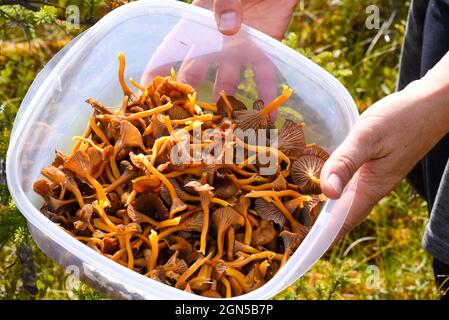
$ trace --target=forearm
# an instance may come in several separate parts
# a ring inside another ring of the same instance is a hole
[[[411,83],[399,94],[405,101],[410,100],[415,100],[415,105],[421,108],[427,109],[427,117],[421,120],[428,122],[431,127],[433,127],[431,131],[440,138],[449,132],[449,53],[448,53],[421,79]]]

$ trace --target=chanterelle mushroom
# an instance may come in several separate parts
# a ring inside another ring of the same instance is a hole
[[[255,109],[251,110],[247,110],[237,111],[233,113],[237,126],[243,130],[254,129],[269,129],[274,127],[269,117],[272,112],[273,112],[292,95],[292,90],[284,85],[282,94],[272,102],[263,108],[259,110]]]
[[[260,223],[259,228],[253,231],[252,236],[252,245],[257,247],[266,245],[267,244],[272,242],[276,237],[276,232],[271,222],[270,222],[266,220],[262,220]]]
[[[209,225],[209,206],[212,198],[214,194],[213,193],[214,188],[206,184],[202,184],[198,181],[190,181],[184,186],[194,188],[195,191],[197,191],[200,197],[201,204],[203,211],[203,224],[201,233],[200,244],[200,253],[205,254],[206,252],[206,246],[207,236]]]
[[[223,254],[224,240],[224,235],[228,228],[233,227],[240,227],[244,225],[245,221],[244,217],[237,211],[231,207],[223,207],[216,210],[212,213],[213,223],[216,229],[217,235],[217,252],[213,260],[217,260],[221,258]]]
[[[78,177],[86,179],[95,189],[98,197],[100,206],[105,207],[109,207],[110,203],[103,188],[99,182],[91,176],[92,168],[92,163],[90,158],[85,152],[81,150],[77,150],[63,165],[64,168],[71,171],[77,175]]]
[[[308,193],[317,194],[321,193],[320,182],[319,178],[321,173],[321,170],[326,160],[316,155],[303,155],[293,162],[292,166],[291,173],[294,183],[298,185],[303,193]]]
[[[255,209],[259,216],[263,219],[268,221],[272,221],[282,227],[285,225],[287,221],[284,215],[277,207],[274,203],[265,201],[263,198],[257,198],[255,201]]]
[[[302,153],[306,146],[304,138],[304,133],[302,127],[293,121],[288,119],[287,119],[279,131],[278,138],[278,149],[285,153],[287,156],[294,157],[299,157]]]

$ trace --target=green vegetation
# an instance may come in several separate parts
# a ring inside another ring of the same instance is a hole
[[[293,285],[275,298],[282,299],[435,299],[438,295],[433,280],[430,258],[421,247],[420,241],[427,218],[425,202],[404,182],[376,206],[369,219],[336,244],[315,266]],[[394,91],[401,45],[405,28],[408,3],[400,1],[349,0],[333,1],[320,0],[311,2],[300,0],[284,42],[324,67],[341,81],[350,91],[361,111],[377,100]],[[19,5],[10,5],[11,1],[0,1],[0,158],[5,158],[14,117],[27,90],[37,73],[53,55],[73,37],[113,8],[127,2],[123,0],[45,1],[46,5],[42,6],[36,1],[26,7]],[[5,185],[0,185],[0,297],[7,299],[75,298],[80,299],[100,299],[100,295],[83,284],[76,284],[70,292],[66,290],[66,276],[63,270],[48,259],[35,245],[28,233],[25,221],[16,208],[10,197]],[[64,20],[64,7],[73,3],[80,6],[82,29],[72,30]],[[378,3],[380,9],[382,30],[368,30],[365,26],[366,6]]]

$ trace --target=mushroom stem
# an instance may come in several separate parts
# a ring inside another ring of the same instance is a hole
[[[104,210],[104,208],[99,201],[94,201],[92,204],[93,206],[96,210],[98,215],[106,224],[106,226],[114,231],[115,231],[117,227],[116,226],[108,217]],[[95,219],[94,222],[95,224]]]
[[[158,251],[159,253],[158,240],[159,238],[156,232],[157,231],[151,230],[151,232],[149,236],[149,238],[151,245],[151,251],[150,264],[149,262],[150,269],[149,271],[153,270],[157,265]]]
[[[170,137],[166,136],[165,136],[158,138],[153,145],[151,159],[150,158],[150,162],[153,166],[159,153],[159,151],[161,147],[161,145],[163,146],[166,142],[170,140]]]
[[[165,175],[168,179],[173,178],[184,175],[191,174],[197,176],[201,176],[203,169],[200,167],[194,167],[192,168],[188,168],[184,170],[180,171],[173,171],[166,174]]]
[[[208,121],[216,121],[222,118],[220,117],[222,116],[214,116],[210,114],[207,114],[203,115],[193,116],[185,119],[179,120],[171,120],[171,124],[176,125],[180,125],[184,124],[189,121],[199,121],[203,122]]]
[[[210,260],[212,253],[211,251],[207,256],[199,259],[192,264],[178,279],[175,285],[175,287],[179,289],[183,287],[188,278],[204,264]]]
[[[163,112],[173,107],[173,105],[171,102],[167,102],[167,103],[161,106],[148,110],[135,113],[126,117],[125,119],[129,121],[134,120],[141,118],[152,116],[154,114]]]
[[[275,252],[269,251],[263,251],[263,252],[252,254],[248,257],[244,259],[240,260],[236,262],[235,261],[226,263],[229,266],[235,268],[240,268],[251,262],[255,260],[264,259],[272,259],[276,254]]]
[[[83,134],[82,137],[85,138],[89,137],[90,134],[91,136],[92,129],[90,125],[90,123],[88,123],[88,125]],[[76,141],[71,153],[72,154],[77,151],[81,143],[81,141]]]
[[[195,112],[196,99],[197,95],[195,91],[194,93],[188,94],[189,106],[189,112],[192,116],[196,113]]]
[[[320,185],[320,179],[312,175],[309,175],[309,179],[314,183],[318,185]]]
[[[204,110],[210,111],[213,112],[217,112],[217,109],[216,104],[212,103],[208,103],[200,101],[197,100],[196,103],[198,105]]]
[[[282,260],[281,259],[281,263],[280,268],[282,268],[288,260],[291,255],[292,251],[290,247],[289,247],[285,249]]]
[[[118,75],[120,84],[125,95],[131,96],[133,93],[126,83],[124,78],[125,62],[125,56],[123,52],[120,52],[118,56],[119,62],[119,68]]]
[[[103,141],[105,145],[109,145],[111,144],[106,136],[103,132],[97,125],[95,119],[95,117],[91,117],[89,121],[90,126],[97,136]]]
[[[246,293],[249,290],[250,286],[245,275],[236,269],[235,269],[231,267],[227,267],[225,273],[226,271],[226,274],[234,278],[239,284]]]
[[[246,149],[250,151],[254,151],[258,153],[263,153],[261,152],[267,153],[267,152],[275,154],[276,156],[282,160],[287,163],[287,168],[290,168],[291,164],[291,162],[288,156],[286,155],[281,151],[277,149],[272,147],[262,146],[258,146],[250,145],[248,144],[236,137],[236,142],[241,145]],[[246,165],[245,161],[244,164]]]
[[[140,154],[141,155],[137,155],[147,169],[161,181],[167,188],[169,192],[172,199],[172,204],[169,216],[171,220],[175,214],[186,209],[187,205],[179,198],[173,186],[170,182],[164,175],[154,168],[148,160],[144,155]]]
[[[143,92],[146,89],[143,87],[132,78],[129,78],[130,83],[135,87]]]
[[[112,155],[109,159],[110,161],[110,165],[114,178],[115,179],[119,179],[120,175],[121,175],[118,167],[116,161],[116,157],[118,153],[120,150],[120,148],[114,148],[113,154]]]
[[[209,225],[209,217],[210,213],[209,212],[209,206],[207,205],[202,205],[203,211],[203,222],[200,240],[200,247],[199,252],[203,254],[204,255],[206,251],[206,246],[207,236]]]
[[[134,258],[130,242],[132,234],[131,233],[124,235],[124,239],[126,247],[128,260],[127,266],[129,269],[133,269],[134,267]]]
[[[142,104],[144,104],[148,95],[148,91],[149,90],[145,89],[142,94],[139,101]]]
[[[220,95],[225,103],[227,111],[226,109],[226,112],[228,117],[231,118],[232,113],[233,109],[233,108],[226,95],[223,89],[222,91],[221,89],[220,94]]]
[[[268,261],[269,260],[264,260],[261,264],[260,262],[259,269],[260,274],[261,273],[263,279],[265,277],[267,272],[268,268],[270,265]]]
[[[170,227],[159,233],[159,240],[161,240],[165,238],[169,235],[175,232],[180,231],[184,231],[187,229],[185,225],[181,224],[180,224]]]
[[[282,213],[289,222],[293,229],[296,229],[297,225],[298,227],[299,222],[295,220],[288,210],[283,204],[279,197],[277,196],[272,196],[272,198],[274,201],[274,203]]]
[[[230,283],[227,279],[227,278],[223,276],[220,280],[222,282],[226,289],[226,293],[225,296],[226,298],[230,298],[232,295],[231,287]]]
[[[94,187],[97,193],[99,204],[102,208],[108,207],[110,206],[110,202],[106,195],[106,194],[101,184],[94,178],[89,174],[86,174],[85,177],[88,182]]]
[[[309,196],[302,195],[299,193],[293,190],[289,190],[273,191],[274,190],[268,191],[264,190],[262,191],[252,191],[245,195],[245,196],[250,198],[269,197],[273,196],[282,197],[290,197],[297,198],[299,197],[305,200],[306,202],[309,198]]]
[[[282,94],[261,110],[260,111],[261,115],[268,116],[287,100],[289,99],[293,92],[288,86],[284,85],[283,86],[283,90]]]

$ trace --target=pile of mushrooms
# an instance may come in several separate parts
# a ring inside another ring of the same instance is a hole
[[[266,152],[276,155],[278,168],[276,174],[264,175],[259,171],[262,165],[247,158],[241,163],[228,164],[224,163],[190,162],[194,147],[207,148],[205,141],[192,143],[183,149],[183,155],[174,159],[170,152],[183,136],[192,136],[194,130],[213,130],[212,137],[225,136],[237,128],[258,130],[275,128],[269,116],[291,96],[292,90],[285,86],[280,97],[267,104],[258,99],[249,109],[239,100],[222,92],[216,103],[208,103],[197,100],[197,94],[191,86],[177,81],[175,71],[168,77],[156,76],[148,86],[142,86],[130,79],[134,92],[124,80],[125,58],[120,54],[119,80],[124,94],[123,104],[115,111],[92,98],[85,101],[94,109],[87,127],[81,136],[74,137],[73,149],[68,154],[57,150],[53,163],[41,171],[43,178],[34,183],[34,191],[43,197],[45,203],[41,209],[42,213],[74,237],[99,253],[132,270],[152,279],[188,292],[214,298],[238,296],[257,289],[271,279],[285,264],[306,236],[317,218],[320,205],[325,199],[320,190],[320,171],[329,154],[317,145],[304,143],[303,125],[287,119],[280,130],[278,148],[252,145],[235,137],[222,149],[242,147],[247,151]]]

